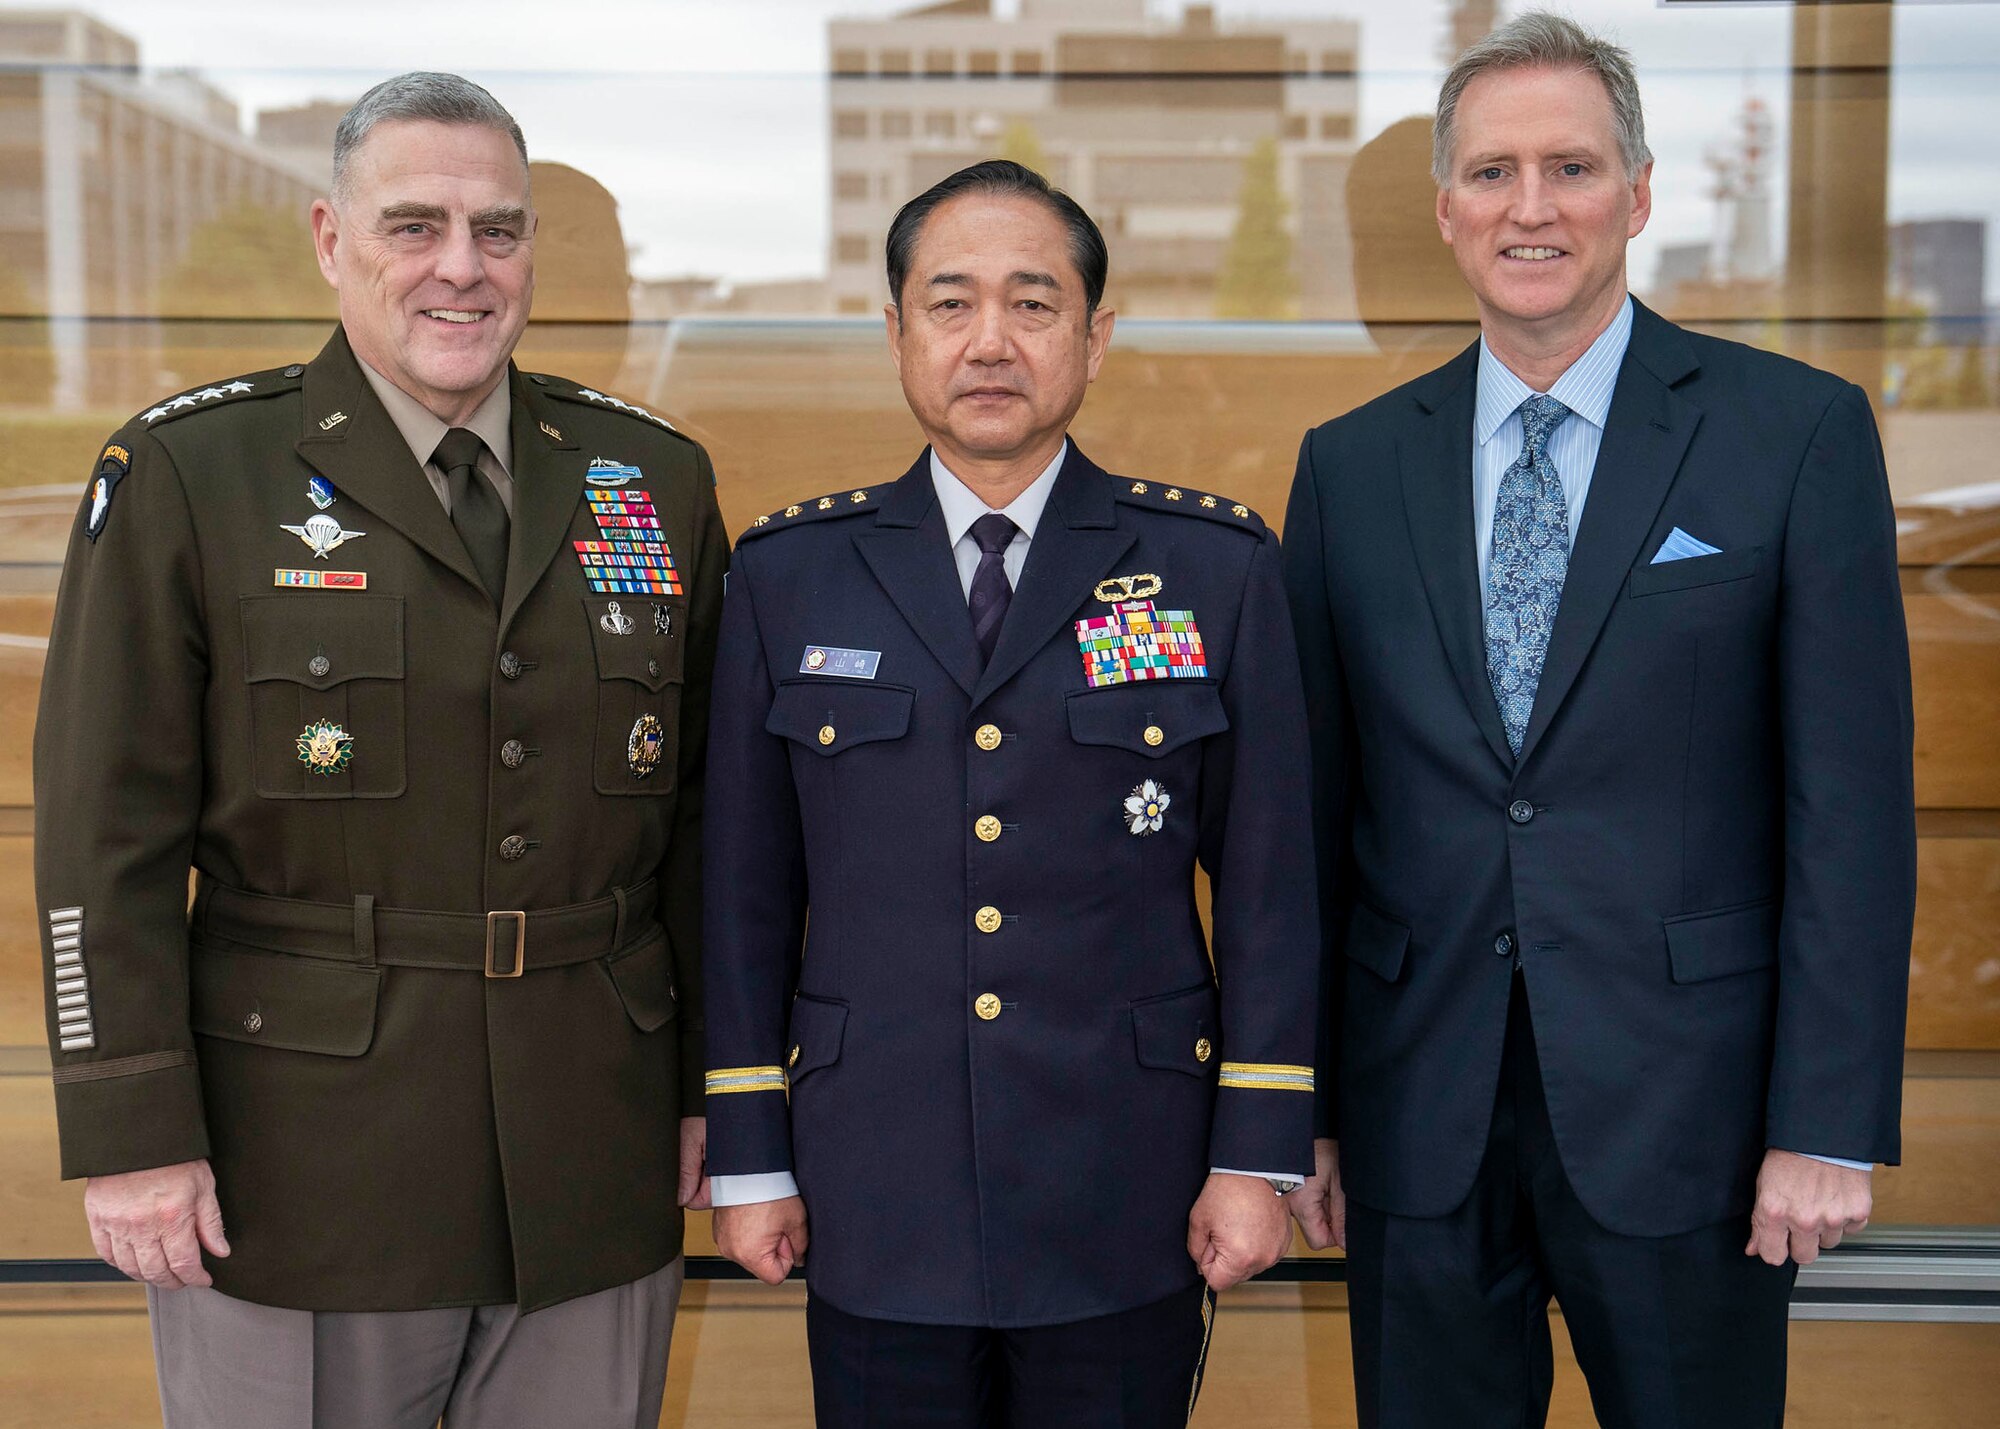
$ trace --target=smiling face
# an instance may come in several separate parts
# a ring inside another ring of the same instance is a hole
[[[509,136],[481,126],[392,120],[378,125],[349,157],[344,191],[337,201],[320,200],[311,210],[317,256],[324,277],[338,290],[341,322],[360,359],[448,423],[462,422],[497,385],[527,320],[533,288],[532,245],[534,218],[529,206],[527,169]]]
[[[1627,177],[1614,130],[1610,99],[1602,82],[1591,72],[1535,68],[1487,71],[1467,84],[1458,102],[1452,167],[1436,201],[1439,227],[1473,293],[1488,336],[1538,350],[1566,346],[1607,326],[1626,296],[1625,250],[1650,217],[1650,162],[1635,179]]]
[[[907,402],[940,458],[961,479],[1032,477],[1053,458],[1103,359],[1115,317],[1107,308],[1088,315],[1083,281],[1071,257],[1068,229],[1047,205],[1029,196],[972,192],[946,201],[927,216],[915,245],[902,292],[886,312],[889,344]]]

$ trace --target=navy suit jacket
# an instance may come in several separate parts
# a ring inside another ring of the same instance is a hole
[[[1511,755],[1486,673],[1470,492],[1476,350],[1306,435],[1286,524],[1286,571],[1312,716],[1318,860],[1327,927],[1320,1131],[1339,1135],[1345,1189],[1363,1204],[1410,1217],[1448,1214],[1469,1192],[1487,1140],[1517,948],[1562,1165],[1587,1209],[1607,1228],[1630,1234],[1672,1234],[1745,1212],[1767,1146],[1890,1164],[1898,1159],[1903,1037],[1915,882],[1911,691],[1892,511],[1876,427],[1862,390],[1802,363],[1686,331],[1638,306],[1520,757]],[[1653,565],[1674,526],[1722,551]]]
[[[711,725],[706,861],[710,1172],[795,1172],[810,1217],[810,1290],[850,1314],[918,1322],[1007,1326],[1064,1323],[1140,1306],[1194,1284],[1186,1220],[1211,1166],[1301,1174],[1310,1168],[1317,920],[1310,855],[1305,714],[1274,538],[1250,510],[1199,492],[1109,476],[1071,446],[1034,536],[991,662],[983,666],[925,454],[899,482],[801,504],[760,522],[738,542],[726,596]],[[1109,577],[1158,576],[1157,610],[1190,610],[1205,642],[1206,675],[1090,687],[1074,622],[1113,613],[1093,590]],[[880,653],[870,679],[814,673],[806,652],[823,646]],[[1125,800],[1149,781],[1168,796],[1158,831],[1132,832]],[[1197,863],[1212,882],[1213,950],[1197,916]]]

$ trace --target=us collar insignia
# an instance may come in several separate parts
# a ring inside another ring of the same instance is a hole
[[[1159,831],[1163,825],[1165,815],[1171,803],[1171,798],[1165,788],[1149,778],[1134,788],[1126,798],[1123,805],[1127,827],[1133,836],[1145,836]]]
[[[602,487],[622,487],[633,481],[644,480],[640,468],[601,457],[592,459],[585,477],[590,485]]]
[[[345,411],[335,411],[327,417],[321,420],[318,424],[323,431],[330,431],[342,422],[348,419]]]
[[[1151,679],[1207,677],[1204,641],[1190,610],[1157,610],[1150,600],[1106,596],[1106,589],[1118,586],[1120,581],[1151,582],[1153,591],[1158,591],[1158,577],[1145,576],[1105,581],[1098,586],[1098,599],[1115,601],[1112,615],[1075,621],[1087,684],[1093,688]]]
[[[93,544],[103,530],[108,518],[111,501],[116,487],[128,472],[131,459],[130,452],[125,446],[114,443],[104,448],[89,490],[91,505],[84,532]]]
[[[315,775],[330,776],[345,771],[353,756],[353,738],[340,724],[323,720],[306,726],[296,739],[298,759]]]
[[[316,558],[322,559],[349,540],[361,537],[367,533],[342,529],[340,521],[321,513],[310,518],[302,525],[281,524],[281,529],[296,536],[310,548]]]
[[[660,762],[664,745],[664,727],[657,717],[649,712],[638,716],[628,738],[628,765],[634,777],[643,779],[651,774]]]
[[[308,498],[316,509],[323,511],[330,507],[336,499],[336,493],[332,483],[322,476],[312,476],[308,483]]]

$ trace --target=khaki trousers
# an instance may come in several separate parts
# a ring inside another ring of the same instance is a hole
[[[678,1258],[651,1276],[526,1315],[509,1305],[395,1312],[325,1313],[259,1306],[203,1288],[148,1292],[165,1429],[433,1429],[441,1421],[445,1429],[656,1429],[660,1416],[672,1326],[683,1284],[685,1261]]]

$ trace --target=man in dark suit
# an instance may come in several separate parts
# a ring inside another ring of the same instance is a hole
[[[1309,1170],[1316,928],[1309,854],[1304,712],[1273,536],[1246,506],[1194,489],[1106,475],[1065,436],[1110,339],[1103,238],[1081,208],[1020,165],[996,161],[959,172],[905,206],[888,235],[890,351],[929,447],[897,482],[808,500],[757,521],[735,550],[719,646],[709,778],[728,795],[711,807],[707,859],[710,1156],[720,1248],[769,1282],[782,1280],[810,1245],[808,1322],[817,1412],[822,1426],[1180,1426],[1193,1408],[1216,1291],[1266,1267],[1282,1252],[1289,1227],[1279,1196]],[[1213,884],[1211,951],[1196,909],[1197,863]]]
[[[1558,1299],[1602,1422],[1620,1425],[1772,1425],[1783,1416],[1787,1300],[1797,1267],[1867,1219],[1871,1162],[1895,1162],[1914,861],[1910,687],[1889,493],[1866,395],[1824,372],[1667,324],[1627,296],[1624,247],[1648,219],[1650,165],[1629,58],[1562,19],[1528,14],[1468,50],[1445,81],[1436,130],[1437,217],[1481,312],[1481,340],[1449,364],[1307,435],[1286,525],[1287,573],[1312,713],[1320,883],[1328,936],[1318,1173],[1292,1201],[1313,1241],[1345,1240],[1362,1423],[1467,1426],[1540,1422],[1552,1382],[1547,1302]]]

